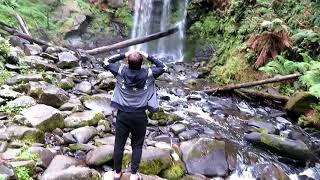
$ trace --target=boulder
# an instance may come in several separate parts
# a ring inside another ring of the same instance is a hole
[[[6,82],[8,85],[14,85],[20,83],[26,83],[32,81],[42,81],[44,80],[42,76],[43,75],[37,74],[18,74],[8,79]]]
[[[18,178],[14,169],[10,164],[3,162],[1,162],[0,165],[0,177],[4,179],[18,179]]]
[[[186,130],[186,126],[183,124],[175,124],[170,126],[170,130],[175,134],[177,135],[182,132]]]
[[[78,144],[70,144],[69,147],[72,152],[82,151],[87,152],[91,150],[96,148],[95,146],[88,144],[82,144],[76,143]]]
[[[9,99],[15,99],[21,96],[22,96],[24,95],[20,93],[9,89],[10,88],[6,88],[4,89],[0,89],[0,98]]]
[[[52,107],[42,104],[38,104],[22,111],[22,115],[25,117],[28,122],[30,122],[32,126],[37,128],[45,132],[49,132],[55,129],[56,128],[63,128],[64,126],[64,120],[60,111]]]
[[[288,180],[290,179],[286,173],[280,168],[272,164],[258,164],[254,166],[252,170],[252,175],[257,179],[275,179],[284,180]]]
[[[113,156],[113,154],[114,146],[108,145],[103,145],[105,146],[101,146],[94,149],[89,152],[86,157],[86,164],[88,165],[92,165],[99,166],[104,164],[112,160]]]
[[[24,44],[24,53],[28,56],[38,55],[39,54],[43,52],[42,48],[40,48],[42,47],[36,44]]]
[[[261,129],[259,130],[265,130],[267,133],[272,134],[278,134],[279,132],[279,131],[273,124],[257,120],[252,120],[254,119],[248,121],[248,125],[253,126],[259,128]]]
[[[94,111],[85,111],[83,112],[77,112],[72,114],[66,118],[65,117],[64,123],[65,121],[65,126],[69,128],[74,128],[86,126],[96,126],[100,120],[105,118],[104,114],[102,112]]]
[[[58,108],[63,104],[67,102],[69,99],[68,93],[64,91],[64,90],[46,82],[42,81],[40,82],[31,82],[29,83],[29,87],[28,94],[34,98],[37,99],[38,103],[47,105],[52,106]]]
[[[162,126],[165,126],[166,125],[174,122],[180,120],[180,119],[177,115],[168,113],[163,111],[162,109],[162,111],[151,113],[147,116],[152,120],[154,120],[158,121],[158,124]]]
[[[40,131],[40,130],[36,128],[32,128],[23,126],[12,125],[5,129],[0,129],[0,134],[1,134],[0,138],[1,140],[10,139],[19,139],[28,142],[43,142],[44,138],[44,133]]]
[[[196,130],[192,129],[190,130],[184,131],[178,135],[180,140],[184,141],[193,139],[194,138],[198,135],[198,132]]]
[[[75,85],[73,79],[71,78],[64,78],[66,79],[62,79],[59,84],[59,87],[65,90],[73,89]]]
[[[7,103],[7,106],[13,108],[24,107],[26,108],[36,105],[36,100],[33,98],[29,96],[22,96],[14,100]]]
[[[109,145],[114,145],[115,141],[115,136],[110,136],[106,137],[97,139],[95,139],[95,144],[96,146]]]
[[[227,175],[229,170],[227,160],[226,158],[225,145],[224,141],[218,141],[213,139],[205,138],[201,138],[199,139],[195,139],[191,141],[182,142],[180,147],[183,155],[183,161],[185,162],[188,174],[201,174],[210,177],[220,176],[223,177]]]
[[[47,60],[46,60],[39,56],[26,56],[25,58],[25,62],[30,66],[34,68],[44,70],[46,71],[50,71],[61,72],[61,68],[60,70],[56,65],[51,63]]]
[[[107,116],[111,115],[113,110],[114,110],[111,106],[111,96],[103,94],[96,94],[98,95],[88,96],[83,96],[81,99],[82,102],[85,107],[92,110],[101,111]]]
[[[100,173],[93,169],[91,169],[87,167],[78,167],[72,166],[67,168],[53,173],[47,174],[41,178],[39,179],[42,180],[83,180],[89,180],[101,179],[101,177]]]
[[[79,61],[77,57],[75,56],[70,52],[62,52],[58,54],[58,57],[59,61],[57,65],[60,68],[72,68],[78,65]]]
[[[92,86],[91,83],[87,81],[84,81],[78,84],[76,84],[75,89],[77,91],[88,94],[92,94],[91,93]]]
[[[83,127],[73,130],[70,132],[76,139],[78,143],[83,143],[83,144],[88,142],[93,136],[97,135],[97,131],[95,127],[90,126],[87,126]]]
[[[9,36],[9,41],[11,45],[15,47],[19,47],[20,49],[24,49],[25,46],[23,45],[28,44],[30,44],[30,42],[24,39],[17,36]]]
[[[60,107],[59,109],[62,111],[67,111],[78,112],[82,112],[84,111],[84,107],[81,102],[80,100],[75,98],[76,99],[71,99]]]
[[[39,166],[47,168],[50,164],[55,155],[49,150],[45,148],[41,147],[31,147],[26,151],[29,153],[34,154],[34,153],[39,155],[39,159],[37,163]]]
[[[149,175],[157,175],[162,171],[169,168],[172,162],[172,159],[170,155],[169,151],[164,150],[159,148],[146,148],[148,149],[143,149],[140,166],[139,169],[141,173]]]
[[[291,140],[281,136],[276,135],[259,133],[255,132],[251,132],[253,133],[247,134],[245,135],[245,139],[250,142],[254,144],[263,145],[279,153],[284,156],[299,160],[306,161],[309,159],[312,153],[306,144],[300,140]]]
[[[5,160],[14,160],[17,156],[21,154],[22,150],[20,149],[12,149],[8,148],[5,152],[1,154],[1,158]]]
[[[65,143],[68,144],[72,144],[77,142],[77,141],[73,136],[72,134],[68,133],[63,133],[63,136],[62,137]]]
[[[307,111],[312,110],[311,106],[313,103],[317,103],[319,102],[318,98],[311,94],[307,92],[299,92],[291,98],[290,98],[285,107],[286,112],[287,110],[288,115],[295,119],[296,119],[301,115],[306,113]]]

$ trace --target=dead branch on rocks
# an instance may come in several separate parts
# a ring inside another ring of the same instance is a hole
[[[241,91],[239,92],[243,93],[247,96],[260,98],[273,100],[278,101],[280,101],[286,103],[289,99],[289,97],[288,96],[272,94],[264,92],[252,90],[250,89],[241,89],[237,91]]]
[[[303,74],[297,73],[296,74],[292,74],[284,76],[278,76],[271,78],[263,80],[251,82],[248,82],[244,83],[227,85],[223,87],[214,88],[202,91],[208,94],[212,94],[224,92],[231,91],[237,89],[246,88],[255,86],[260,85],[272,83],[284,81],[295,79],[301,76]]]

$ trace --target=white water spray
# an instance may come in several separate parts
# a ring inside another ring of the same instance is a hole
[[[130,50],[141,50],[168,58],[171,62],[182,61],[184,58],[184,42],[185,26],[187,11],[188,0],[180,0],[175,2],[170,0],[136,0],[135,4],[134,25],[132,33],[132,38],[142,37],[156,32],[165,31],[171,27],[176,26],[172,24],[173,18],[175,16],[176,25],[180,26],[179,27],[179,32],[164,38],[150,42],[142,44],[137,45],[130,48]]]

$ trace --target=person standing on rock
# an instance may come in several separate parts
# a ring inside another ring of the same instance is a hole
[[[167,69],[166,65],[154,57],[150,56],[146,53],[141,51],[136,51],[134,52],[128,52],[124,54],[118,54],[109,58],[104,61],[104,68],[110,71],[116,77],[117,81],[112,100],[111,106],[118,110],[117,114],[114,153],[114,179],[117,180],[121,178],[122,174],[122,161],[124,149],[129,133],[131,133],[131,145],[132,149],[131,172],[130,180],[136,180],[141,179],[141,176],[137,173],[141,159],[143,143],[144,141],[148,119],[146,114],[146,110],[153,112],[159,111],[159,105],[156,94],[155,79],[164,73]],[[155,67],[143,68],[142,65],[144,58],[156,65]],[[128,65],[115,63],[124,59],[128,58]]]

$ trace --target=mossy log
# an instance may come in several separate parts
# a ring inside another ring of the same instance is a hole
[[[267,99],[279,101],[286,103],[288,100],[289,102],[289,97],[287,96],[281,95],[277,95],[263,92],[259,91],[257,91],[249,89],[241,89],[239,90],[242,94],[243,93],[250,97],[252,96],[255,97]]]
[[[255,86],[260,85],[272,83],[284,81],[295,79],[301,76],[303,74],[297,73],[296,74],[292,74],[284,76],[278,76],[271,78],[268,79],[251,82],[242,83],[238,84],[232,84],[221,87],[204,90],[204,92],[208,94],[212,94],[224,92],[231,91],[237,89],[246,88]]]

